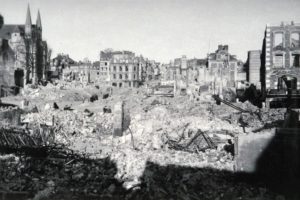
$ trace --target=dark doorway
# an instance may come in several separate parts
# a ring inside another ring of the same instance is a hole
[[[300,54],[292,54],[292,66],[295,67],[299,68],[300,66]]]
[[[278,79],[278,89],[282,90],[293,89],[291,90],[296,90],[297,88],[297,78],[291,76],[287,76],[285,75],[279,78]]]
[[[24,79],[24,71],[20,69],[16,69],[18,70],[15,70],[14,77],[15,81],[15,85],[18,87],[23,87]]]

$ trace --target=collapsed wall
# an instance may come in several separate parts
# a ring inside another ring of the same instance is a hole
[[[3,124],[8,124],[13,126],[17,126],[20,125],[21,121],[21,111],[17,106],[8,104],[1,104],[0,102],[0,120],[2,123]]]

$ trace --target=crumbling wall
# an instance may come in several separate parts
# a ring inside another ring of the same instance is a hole
[[[9,47],[8,42],[7,40],[1,39],[0,40],[0,85],[9,86],[13,86],[14,84],[14,54],[13,50]]]
[[[2,123],[9,124],[15,126],[20,125],[21,121],[21,117],[20,119],[21,114],[21,110],[18,108],[6,109],[2,107],[1,109],[0,107],[0,120]]]

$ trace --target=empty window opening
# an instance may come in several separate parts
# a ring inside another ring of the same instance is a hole
[[[292,33],[291,36],[291,47],[300,47],[300,41],[299,43],[300,39],[300,33]]]
[[[284,59],[283,54],[275,54],[274,59],[274,67],[283,67]]]
[[[293,67],[298,67],[299,69],[300,65],[300,54],[292,54],[292,63],[291,63]]]
[[[285,75],[279,78],[278,79],[278,89],[283,89],[285,90],[290,89],[294,90],[297,89],[297,78],[289,76],[285,76]]]
[[[275,33],[274,36],[274,48],[279,47],[283,47],[283,33]]]

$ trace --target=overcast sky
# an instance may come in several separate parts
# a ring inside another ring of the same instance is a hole
[[[246,60],[247,50],[261,49],[264,30],[267,23],[278,24],[282,21],[291,21],[300,22],[300,0],[24,0],[0,0],[0,12],[4,17],[5,24],[21,24],[25,23],[27,4],[30,4],[32,20],[35,24],[38,9],[40,9],[43,29],[43,37],[55,53],[68,53],[74,60],[81,60],[86,57],[93,61],[98,60],[100,50],[107,48],[112,48],[116,50],[130,50],[149,58],[162,62],[167,62],[171,59],[185,55],[189,58],[204,58],[208,52],[212,52],[216,50],[218,44],[228,44],[230,53],[237,55],[239,59]]]

